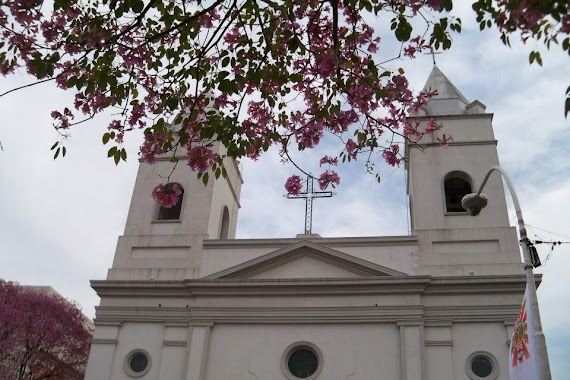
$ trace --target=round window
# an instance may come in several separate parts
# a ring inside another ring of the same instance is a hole
[[[471,379],[478,380],[493,380],[497,378],[499,374],[499,364],[496,358],[491,354],[487,352],[483,351],[478,351],[471,354],[467,359],[465,367],[467,373]]]
[[[282,371],[289,380],[297,380],[301,379],[308,380],[312,380],[316,378],[322,370],[323,364],[322,354],[316,346],[308,342],[298,342],[289,346],[285,351],[282,357],[281,364]]]
[[[301,348],[294,351],[290,356],[288,362],[288,368],[291,373],[296,377],[304,379],[314,374],[318,367],[318,359],[314,352],[310,350],[305,348]]]
[[[481,357],[476,357],[472,360],[471,364],[471,368],[474,374],[480,377],[485,377],[489,376],[492,372],[493,367],[491,361],[485,357],[479,356]]]
[[[143,371],[147,368],[148,363],[148,359],[145,355],[141,353],[137,353],[131,357],[129,365],[132,371],[136,373],[139,373]]]
[[[138,377],[142,376],[147,373],[150,368],[151,364],[150,356],[147,352],[143,350],[138,349],[129,353],[126,358],[124,365],[124,369],[127,374],[132,377]]]

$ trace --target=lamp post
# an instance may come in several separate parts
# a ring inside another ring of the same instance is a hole
[[[522,247],[528,294],[528,299],[531,305],[531,309],[534,325],[535,337],[534,335],[538,368],[539,372],[539,379],[544,380],[551,380],[551,375],[545,337],[542,327],[538,305],[536,290],[536,286],[533,271],[533,266],[539,266],[540,263],[533,247],[528,239],[520,205],[512,183],[507,173],[499,166],[494,166],[490,168],[477,192],[465,195],[462,200],[462,206],[466,210],[473,216],[478,215],[482,209],[487,205],[487,197],[481,193],[490,175],[493,171],[497,171],[502,175],[506,182],[513,201],[516,213],[520,237],[520,243]],[[531,250],[533,254],[531,257]]]

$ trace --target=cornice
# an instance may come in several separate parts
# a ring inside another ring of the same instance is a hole
[[[375,276],[371,277],[319,279],[265,279],[243,280],[236,279],[220,280],[188,280],[187,284],[191,289],[192,294],[197,296],[228,295],[234,296],[245,295],[334,295],[369,294],[398,294],[421,293],[429,282],[429,276]]]
[[[445,277],[432,277],[429,286],[426,287],[424,294],[429,295],[462,294],[477,294],[500,293],[523,293],[526,286],[526,279],[525,275],[490,275],[488,276],[467,276]],[[537,281],[540,282],[540,278],[537,277]]]
[[[188,308],[160,307],[120,307],[116,306],[98,307],[96,311],[96,321],[98,325],[111,322],[118,323],[130,322],[165,323],[177,322],[186,326],[205,326],[212,327],[216,324],[224,323],[239,324],[317,324],[340,323],[394,323],[398,326],[450,326],[455,323],[480,322],[502,322],[506,319],[516,318],[520,309],[520,305],[457,306],[426,307],[419,305],[380,306],[310,307],[259,307],[243,308],[229,307],[192,307]]]
[[[274,324],[294,324],[363,323],[398,323],[404,325],[412,325],[417,326],[422,324],[423,306],[419,305],[406,305],[402,306],[377,306],[355,307],[329,307],[309,308],[305,307],[241,308],[190,308],[187,317],[189,326],[206,326],[213,327],[214,323],[249,324],[269,323]],[[120,320],[126,322],[159,322],[170,321],[174,317],[173,308],[143,307],[99,307],[97,311],[97,321],[113,321]]]
[[[464,322],[483,322],[492,321],[503,322],[505,319],[516,318],[520,310],[520,304],[514,305],[478,305],[460,306],[456,305],[448,306],[425,307],[424,315],[426,322],[432,323],[442,319],[453,323]]]
[[[153,307],[101,306],[95,307],[97,325],[108,322],[126,321],[155,322],[161,322],[166,324],[175,323],[188,327],[190,318],[190,312],[189,308],[181,307]]]
[[[230,239],[224,240],[218,239],[204,240],[203,245],[205,249],[224,248],[228,249],[259,248],[281,248],[303,241],[308,241],[329,247],[365,247],[415,245],[418,241],[417,235],[405,235],[401,236],[378,236],[356,237],[336,237],[332,238],[320,237],[311,238],[307,239],[306,237],[300,238],[258,239]]]
[[[101,280],[91,281],[91,285],[100,297],[153,297],[172,298],[210,296],[251,296],[255,295],[266,296],[315,295],[384,294],[407,294],[414,293],[427,296],[436,295],[461,294],[522,293],[526,285],[525,275],[464,276],[450,277],[433,277],[426,275],[420,276],[369,276],[349,278],[282,279],[192,279],[176,281],[135,281]],[[536,281],[540,283],[541,275],[535,275]]]
[[[445,143],[445,146],[463,146],[486,145],[497,145],[499,140],[477,140],[475,141],[459,141],[455,142],[453,141]],[[440,147],[444,144],[436,142],[418,142],[416,143],[406,143],[406,147],[409,148],[425,149],[428,148]]]
[[[431,115],[419,116],[415,116],[411,115],[407,117],[408,120],[421,121],[427,121],[432,118],[434,118],[437,120],[442,120],[465,119],[493,119],[494,113],[484,113],[480,114],[467,114],[445,115],[439,115],[435,116]]]
[[[91,285],[100,297],[164,297],[164,298],[197,296],[243,296],[260,295],[264,296],[309,295],[383,294],[398,294],[421,293],[430,281],[430,276],[372,276],[370,277],[338,278],[296,279],[229,279],[169,281],[123,281],[111,280],[91,281]]]

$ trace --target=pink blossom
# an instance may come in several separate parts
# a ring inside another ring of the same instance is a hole
[[[326,155],[320,159],[320,166],[327,164],[335,166],[338,164],[338,158],[334,157],[336,158],[329,157],[328,155]]]
[[[389,147],[390,148],[383,150],[382,155],[384,159],[389,165],[393,166],[397,166],[401,163],[401,159],[398,157],[399,147],[398,145],[394,144]]]
[[[348,140],[345,145],[348,156],[352,159],[356,159],[357,157],[357,149],[358,145],[351,139],[348,139]]]
[[[51,113],[51,117],[56,120],[58,120],[58,124],[54,127],[65,129],[69,127],[70,125],[70,120],[74,120],[74,116],[70,110],[66,107],[64,110],[63,115],[61,112],[57,111],[52,111]]]
[[[437,141],[439,141],[442,149],[446,149],[448,146],[449,142],[452,142],[453,140],[452,136],[448,136],[445,134],[443,134],[441,138],[437,138]]]
[[[296,195],[300,193],[302,188],[302,182],[301,177],[297,176],[298,175],[294,175],[290,177],[289,177],[286,182],[285,184],[285,188],[288,193],[289,194]]]
[[[153,199],[162,207],[166,208],[170,208],[174,206],[178,203],[179,198],[182,193],[182,190],[178,184],[165,184],[167,185],[160,184],[153,189],[152,194]]]
[[[201,172],[205,172],[210,167],[215,164],[217,160],[217,156],[210,148],[203,146],[196,146],[188,149],[188,164],[192,170]]]
[[[326,190],[330,184],[333,188],[340,183],[340,178],[336,172],[334,171],[329,171],[327,170],[321,174],[318,180],[318,183],[321,190]]]
[[[164,151],[162,147],[168,138],[168,135],[166,134],[154,132],[145,133],[145,139],[143,143],[140,148],[140,153],[145,161],[150,164],[155,164],[156,160],[155,156],[164,153]]]
[[[433,117],[431,118],[430,118],[426,126],[425,132],[428,134],[432,134],[435,131],[439,129],[439,127],[436,122],[436,121]]]

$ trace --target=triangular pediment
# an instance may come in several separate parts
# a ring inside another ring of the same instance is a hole
[[[401,276],[406,274],[344,253],[309,241],[302,241],[297,243],[208,276],[204,279],[230,279],[235,278],[266,279],[316,278],[341,278],[379,276]]]

